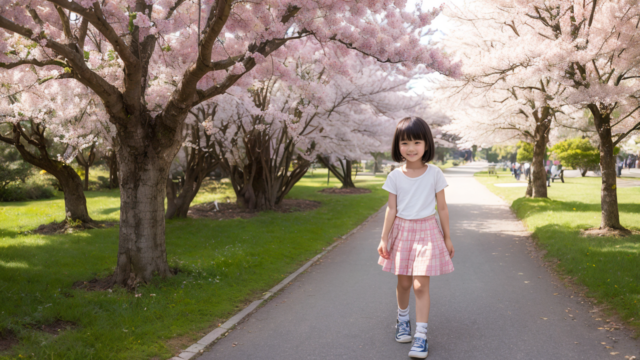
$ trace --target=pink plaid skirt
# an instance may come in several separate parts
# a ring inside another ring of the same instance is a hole
[[[390,258],[388,260],[380,257],[378,263],[383,266],[383,270],[398,275],[429,276],[433,276],[450,273],[454,270],[452,261],[444,243],[444,237],[434,215],[425,218],[412,220],[396,217],[392,226],[389,237]]]

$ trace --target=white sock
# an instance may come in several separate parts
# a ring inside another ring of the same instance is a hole
[[[407,309],[402,309],[398,308],[398,320],[402,322],[403,321],[409,321],[409,307],[405,308]]]
[[[414,337],[417,337],[426,338],[428,323],[418,322],[416,324],[416,331]]]

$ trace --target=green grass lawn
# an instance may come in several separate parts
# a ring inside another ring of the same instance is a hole
[[[0,359],[167,359],[178,353],[178,347],[185,348],[267,290],[379,209],[386,202],[387,194],[381,187],[385,176],[358,176],[355,185],[372,189],[372,193],[359,195],[329,195],[316,192],[326,186],[326,170],[316,169],[313,175],[305,176],[293,189],[288,197],[321,201],[323,206],[310,212],[280,213],[269,211],[250,219],[219,220],[199,219],[181,219],[168,221],[166,231],[167,253],[170,265],[181,269],[177,276],[164,280],[156,279],[151,284],[137,288],[140,297],[122,290],[91,292],[71,289],[75,281],[85,281],[112,273],[115,267],[118,242],[118,228],[86,231],[63,235],[43,236],[24,233],[40,224],[63,219],[63,201],[60,197],[50,200],[0,204],[0,332],[13,332],[20,340],[19,344],[0,355]],[[119,220],[119,191],[87,192],[88,209],[95,220]],[[40,325],[52,323],[56,320],[70,321],[78,326],[54,336],[37,330]],[[203,192],[195,202],[226,199],[233,191],[224,183],[215,193]],[[332,177],[330,186],[339,186],[337,180]]]
[[[523,198],[526,188],[522,187],[514,188],[496,187],[495,183],[516,182],[509,173],[500,171],[497,176],[485,173],[476,173],[476,178],[490,190],[509,202],[519,218],[524,220],[526,225],[542,247],[548,251],[547,256],[559,260],[558,268],[562,273],[572,277],[589,289],[587,295],[610,305],[625,320],[636,329],[640,329],[640,234],[623,238],[605,237],[579,237],[580,229],[599,227],[601,217],[600,200],[601,178],[565,178],[564,184],[557,180],[548,189],[548,199]],[[629,229],[640,230],[640,187],[622,188],[618,187],[618,195],[621,224]]]

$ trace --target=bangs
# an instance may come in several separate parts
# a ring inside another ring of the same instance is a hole
[[[399,141],[413,141],[418,140],[427,141],[427,128],[423,125],[427,125],[418,121],[411,121],[413,120],[405,121],[398,125],[397,130],[397,136]]]

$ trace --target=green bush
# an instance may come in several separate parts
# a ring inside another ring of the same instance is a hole
[[[54,197],[56,192],[53,187],[37,182],[31,181],[24,184],[11,184],[3,188],[0,188],[0,201],[5,202],[24,201],[28,200],[45,199]]]
[[[557,159],[561,162],[563,166],[586,171],[594,169],[598,167],[600,159],[599,150],[591,144],[588,139],[575,138],[560,142],[551,147],[551,150]]]
[[[563,141],[556,144],[550,149],[556,158],[561,162],[563,166],[581,170],[583,176],[585,175],[587,170],[598,170],[600,163],[600,154],[598,148],[592,145],[588,139],[576,138]],[[614,147],[614,155],[617,155],[620,151],[619,147]]]
[[[527,142],[521,141],[519,141],[517,145],[517,157],[516,161],[520,163],[525,162],[532,162],[533,158],[533,144]]]
[[[99,176],[97,177],[98,181],[98,188],[102,188],[109,189],[110,183],[108,178],[104,176]]]

